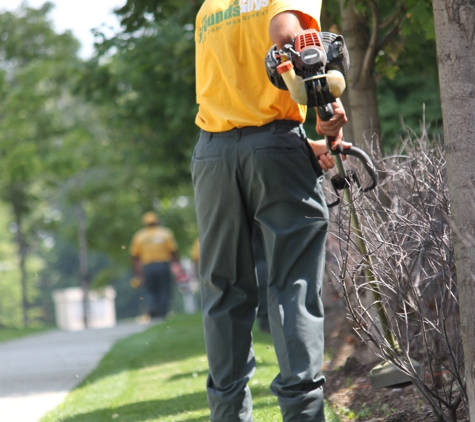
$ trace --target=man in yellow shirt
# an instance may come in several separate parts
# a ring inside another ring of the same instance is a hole
[[[262,235],[268,270],[268,317],[280,371],[272,383],[271,390],[278,398],[284,422],[324,422],[322,369],[323,354],[323,306],[321,300],[328,212],[321,185],[323,171],[335,165],[324,140],[312,141],[307,139],[302,125],[306,116],[306,107],[293,102],[288,91],[278,90],[268,80],[264,63],[266,53],[274,43],[279,50],[292,41],[296,34],[306,29],[319,29],[321,0],[205,0],[197,16],[195,33],[196,55],[196,90],[199,107],[195,122],[201,130],[191,165],[201,249],[200,274],[205,341],[209,364],[208,397],[212,422],[252,422],[251,392],[247,384],[255,370],[251,330],[256,316],[258,293],[251,239],[254,224]],[[335,115],[326,122],[317,120],[317,133],[335,137],[334,149],[342,143],[342,127],[347,121],[343,107],[336,101],[332,106]]]
[[[170,308],[172,279],[170,269],[170,263],[174,261],[178,262],[177,245],[172,231],[160,225],[158,217],[154,212],[148,212],[143,215],[142,222],[144,227],[133,236],[130,248],[130,255],[131,253],[134,276],[138,278],[145,287],[145,300],[148,314],[152,318],[158,317],[162,318],[166,316]]]

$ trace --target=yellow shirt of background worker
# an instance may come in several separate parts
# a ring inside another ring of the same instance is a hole
[[[157,262],[169,262],[173,260],[174,254],[177,250],[176,242],[172,232],[168,229],[164,227],[156,225],[151,225],[146,221],[148,217],[154,217],[153,213],[146,213],[143,218],[145,227],[138,231],[134,236],[131,243],[130,252],[131,256],[138,259],[141,265],[145,265]]]

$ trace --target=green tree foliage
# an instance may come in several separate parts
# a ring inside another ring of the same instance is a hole
[[[426,104],[426,119],[439,124],[441,119],[440,104],[438,98],[438,81],[436,63],[434,24],[431,1],[401,0],[397,2],[366,0],[354,1],[363,28],[361,32],[369,44],[374,43],[374,50],[367,49],[365,59],[373,63],[370,67],[377,83],[378,98],[381,121],[381,131],[384,148],[388,151],[392,150],[398,143],[403,130],[402,121],[417,132],[422,118],[423,104]]]
[[[121,24],[125,26],[127,32],[133,32],[141,29],[147,26],[150,21],[154,20],[158,22],[167,19],[174,19],[178,24],[183,25],[194,21],[197,12],[203,1],[201,0],[176,0],[172,1],[168,0],[127,0],[126,4],[115,12],[121,20]]]
[[[400,26],[399,34],[392,43],[385,46],[378,54],[375,60],[383,138],[386,150],[392,150],[398,144],[406,127],[420,134],[420,122],[424,117],[427,124],[431,122],[434,134],[439,134],[442,123],[436,56],[434,21],[432,13],[432,2],[426,1],[406,1],[401,4],[405,14]]]
[[[104,227],[107,222],[117,227],[114,245],[128,245],[133,230],[139,229],[141,213],[151,209],[158,209],[164,223],[175,232],[182,253],[187,253],[196,231],[195,219],[191,200],[192,190],[189,166],[198,133],[194,120],[197,110],[194,81],[194,18],[199,6],[198,2],[159,2],[155,4],[151,2],[127,3],[118,13],[122,17],[125,30],[108,40],[98,31],[97,55],[84,66],[82,79],[78,85],[78,92],[103,113],[109,139],[117,154],[121,154],[122,164],[118,176],[121,180],[122,194],[117,189],[113,195],[103,196],[97,201],[115,201],[114,216],[109,213],[111,203],[103,205],[101,215],[97,214],[90,220],[91,227]],[[188,205],[184,207],[176,206],[176,200],[181,196],[188,197]]]
[[[129,286],[130,272],[129,242],[132,235],[139,228],[142,212],[159,208],[163,223],[175,230],[182,254],[186,254],[196,234],[188,168],[196,133],[193,121],[195,111],[192,28],[173,21],[151,26],[141,34],[120,34],[102,46],[97,60],[84,65],[77,57],[78,42],[69,33],[55,34],[48,17],[53,5],[47,3],[38,10],[22,5],[17,11],[0,13],[0,133],[0,152],[2,160],[0,179],[0,199],[9,206],[0,212],[0,261],[4,272],[0,286],[0,325],[30,324],[37,319],[53,322],[51,290],[79,285],[78,251],[78,205],[84,206],[90,282],[94,288],[110,283],[118,290],[118,317],[134,316],[138,311],[140,293]],[[88,102],[78,95],[79,91],[87,94]],[[23,318],[18,311],[23,303]],[[171,63],[177,63],[174,72]]]
[[[157,20],[133,18],[142,23],[141,28],[130,32],[125,31],[110,39],[104,39],[98,46],[97,57],[88,63],[81,86],[88,99],[97,104],[103,104],[109,108],[115,145],[119,143],[122,150],[127,152],[129,162],[140,175],[143,182],[141,190],[150,198],[167,196],[181,185],[189,185],[189,164],[198,130],[194,124],[196,105],[194,82],[193,8],[191,4],[180,9],[171,16],[156,12]],[[176,8],[171,6],[164,9],[173,13]],[[123,19],[131,19],[135,14]]]
[[[58,35],[53,30],[46,16],[52,7],[52,3],[46,3],[38,10],[23,5],[17,13],[5,12],[0,15],[0,88],[0,155],[2,159],[0,170],[0,197],[10,205],[16,226],[16,236],[21,276],[23,312],[23,323],[27,326],[29,322],[28,311],[30,300],[28,293],[27,268],[27,254],[34,234],[32,222],[32,216],[39,200],[38,194],[41,190],[42,176],[50,170],[44,166],[44,160],[54,145],[54,140],[63,132],[61,109],[60,105],[66,82],[72,73],[76,62],[77,42],[70,33]]]

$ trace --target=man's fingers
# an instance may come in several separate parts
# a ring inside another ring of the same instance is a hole
[[[333,158],[331,154],[326,153],[319,156],[319,163],[323,171],[327,171],[335,166],[335,163]]]
[[[341,103],[339,101],[332,103],[334,114],[330,120],[326,121],[322,121],[317,114],[317,119],[316,130],[319,135],[336,136],[339,130],[346,124],[348,120],[344,109]]]
[[[341,128],[334,136],[335,136],[335,138],[332,142],[331,146],[332,150],[337,150],[339,146],[342,142],[343,138],[343,132]]]
[[[324,134],[330,136],[336,136],[341,128],[343,127],[346,122],[344,115],[337,118],[333,118],[328,121],[324,121],[318,120],[316,127],[317,133],[321,135]]]

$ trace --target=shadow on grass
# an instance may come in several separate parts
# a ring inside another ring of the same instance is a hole
[[[103,359],[95,370],[80,384],[78,388],[86,387],[104,378],[126,371],[140,370],[144,368],[185,360],[198,356],[205,358],[205,349],[201,313],[192,315],[178,315],[173,319],[154,326],[145,331],[119,341]],[[186,395],[177,398],[132,404],[113,410],[103,409],[84,415],[79,415],[66,421],[96,421],[110,420],[110,412],[120,415],[119,421],[136,421],[147,420],[147,418],[165,415],[168,409],[174,409],[169,405],[176,400],[181,404],[168,414],[175,414],[177,409],[188,409],[190,398]],[[201,369],[199,371],[173,375],[168,379],[172,381],[206,375],[209,371]],[[255,344],[261,343],[273,348],[272,339],[269,334],[253,333]],[[204,392],[200,395],[204,398],[193,410],[207,408],[206,396]],[[271,394],[267,388],[265,393],[251,387],[253,394],[261,395]],[[136,419],[141,415],[138,409],[145,409],[143,419]],[[260,367],[271,365],[266,362],[256,364]]]
[[[117,342],[111,350],[103,359],[95,370],[81,383],[79,387],[95,382],[101,378],[113,375],[121,372],[149,367],[187,359],[200,355],[205,356],[204,338],[201,313],[190,315],[177,315],[174,319],[155,325],[143,332],[131,336]],[[254,343],[261,343],[273,348],[272,338],[268,333],[253,332]],[[193,375],[193,373],[175,376],[179,378]],[[259,367],[266,363],[258,363]],[[205,372],[201,371],[199,375]]]
[[[110,409],[101,409],[64,418],[60,422],[100,422],[112,420],[116,420],[122,422],[137,422],[153,420],[173,416],[175,421],[186,422],[202,422],[209,421],[209,411],[205,392],[199,392],[161,400],[152,400],[141,402],[132,403]],[[252,393],[254,397],[272,396],[268,389],[260,387],[252,387]],[[194,417],[187,413],[196,411],[205,411],[207,415]],[[267,406],[266,404],[256,404],[255,409]]]
[[[166,380],[168,381],[174,381],[191,378],[195,378],[201,376],[207,376],[208,374],[208,369],[203,370],[199,371],[194,371],[183,373],[173,375]],[[255,364],[257,368],[272,367],[276,365],[273,363],[263,362],[259,362]]]
[[[161,365],[171,362],[183,360],[200,355],[205,355],[205,351],[200,313],[192,315],[180,315],[173,319],[153,326],[145,331],[131,336],[117,342],[96,368],[79,387],[95,382],[100,379],[125,371],[140,369],[151,366]]]
[[[209,412],[204,416],[192,418],[187,412],[203,410],[207,410],[206,394],[203,392],[198,393],[193,393],[167,399],[146,401],[133,403],[113,408],[99,409],[89,412],[76,415],[61,419],[61,422],[100,422],[113,420],[117,420],[123,422],[136,422],[154,420],[171,416],[177,416],[183,413],[183,419],[176,419],[176,420],[201,422],[209,420]]]

